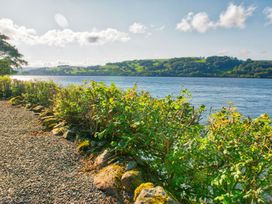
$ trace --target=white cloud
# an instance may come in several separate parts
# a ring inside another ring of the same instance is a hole
[[[188,13],[186,17],[182,19],[180,23],[178,23],[176,29],[181,31],[186,32],[190,31],[195,30],[201,33],[205,33],[208,29],[215,27],[214,23],[210,20],[208,14],[204,12],[202,12],[195,14],[191,12],[189,13]]]
[[[69,26],[69,23],[65,16],[59,13],[55,14],[54,18],[56,22],[61,28],[65,28]]]
[[[80,45],[95,44],[103,44],[111,42],[125,42],[131,39],[130,38],[127,33],[121,32],[117,30],[112,28],[108,28],[100,31],[94,30],[90,32],[89,31],[83,32],[77,32],[70,29],[58,30],[50,30],[42,35],[38,35],[35,29],[25,27],[16,25],[12,20],[8,19],[0,19],[0,33],[6,34],[14,43],[24,43],[30,45],[41,45],[58,46],[62,47],[70,43],[79,43]]]
[[[181,20],[176,26],[176,29],[180,31],[185,32],[192,31],[192,27],[191,22],[193,14],[194,15],[191,11],[190,13],[188,13],[186,17]]]
[[[0,33],[4,34],[8,36],[14,41],[23,41],[28,44],[31,43],[31,42],[36,34],[36,31],[33,29],[26,28],[25,26],[19,26],[15,24],[14,23],[12,20],[3,18],[5,19],[0,19]]]
[[[204,12],[200,12],[193,16],[191,23],[192,27],[199,32],[203,33],[207,31],[210,28],[214,27],[214,23],[211,21],[210,20],[208,15]]]
[[[238,5],[230,4],[226,11],[222,13],[221,13],[218,25],[225,28],[233,28],[231,27],[243,28],[245,27],[245,23],[248,17],[252,15],[256,8],[252,6],[250,6],[246,8],[241,5]]]
[[[210,29],[225,28],[231,28],[235,27],[241,29],[245,27],[245,23],[248,17],[252,15],[256,7],[250,6],[246,8],[241,5],[238,5],[230,4],[226,10],[226,11],[222,12],[220,15],[219,19],[215,22],[210,20],[208,14],[204,12],[200,12],[195,14],[193,12],[189,12],[186,16],[185,18],[181,19],[181,21],[176,25],[176,29],[183,32],[196,31],[201,33],[205,33],[206,32]]]
[[[131,33],[138,34],[143,34],[147,32],[147,27],[144,25],[140,23],[135,22],[134,24],[133,22],[133,24],[129,26],[129,30]]]
[[[268,7],[263,10],[265,11],[263,11],[266,16],[267,20],[268,20],[268,24],[272,24],[272,7]]]

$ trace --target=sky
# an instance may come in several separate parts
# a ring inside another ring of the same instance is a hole
[[[245,0],[241,1],[235,0],[151,0],[0,0],[0,33],[10,36],[10,42],[18,48],[28,62],[30,67],[63,65],[63,64],[87,66],[127,60],[184,57],[203,57],[217,55],[221,56],[226,55],[246,59],[263,59],[272,60],[272,0]]]

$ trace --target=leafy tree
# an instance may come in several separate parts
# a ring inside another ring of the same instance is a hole
[[[9,39],[6,35],[0,34],[0,75],[11,74],[15,72],[13,68],[16,68],[26,64],[28,63],[26,61],[22,59],[23,57],[23,55],[19,53],[19,52],[16,47],[12,46],[8,41]]]

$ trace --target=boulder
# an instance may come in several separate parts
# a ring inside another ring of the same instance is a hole
[[[53,116],[53,114],[52,110],[48,109],[44,109],[39,115],[40,117]]]
[[[58,136],[60,136],[64,134],[67,130],[66,122],[62,121],[64,122],[61,122],[54,126],[52,131],[53,135]]]
[[[59,123],[55,126],[54,127],[54,128],[58,128],[65,127],[66,126],[66,122],[63,121]]]
[[[114,196],[118,196],[119,193],[121,188],[121,181],[120,183],[121,177],[124,171],[124,167],[120,165],[116,164],[112,164],[110,165],[105,167],[101,169],[98,173],[94,175],[94,183],[97,188],[101,190],[110,195]]]
[[[141,172],[138,170],[131,170],[124,173],[121,179],[121,184],[122,182],[123,187],[125,190],[126,191],[133,194],[134,190],[142,183],[143,183],[143,180]]]
[[[18,96],[14,97],[10,99],[10,103],[13,105],[18,105],[22,103],[23,101],[23,100],[22,96]]]
[[[144,183],[146,184],[142,184],[135,190],[135,194],[134,201],[135,199],[135,204],[149,203],[153,204],[157,203],[164,204],[177,204],[180,202],[175,201],[164,189],[163,187],[159,186],[154,187],[154,184],[150,183]]]
[[[124,170],[128,171],[136,168],[137,166],[137,162],[135,161],[129,161],[126,166],[126,169]]]
[[[153,183],[149,182],[145,183],[140,184],[135,190],[134,193],[134,200],[136,200],[136,199],[141,192],[141,191],[145,189],[149,189],[155,187],[155,185]]]
[[[65,127],[54,127],[52,130],[52,134],[56,136],[60,136],[64,134],[67,130]]]
[[[75,141],[76,139],[76,132],[72,130],[68,130],[63,134],[63,138],[64,138],[70,141]]]
[[[43,121],[43,125],[46,126],[46,127],[51,129],[55,127],[54,126],[58,123],[58,120],[55,118],[51,116],[47,116],[47,118],[44,118]]]
[[[113,156],[113,154],[107,149],[105,149],[102,153],[97,156],[94,162],[94,166],[96,167],[100,167],[101,168],[109,164],[109,159],[110,161]]]
[[[40,115],[40,119],[43,121],[49,119],[53,119],[51,118],[55,119],[55,117],[53,115],[43,116]]]
[[[77,149],[79,153],[83,153],[89,150],[91,145],[91,144],[90,140],[86,140],[88,139],[82,141],[77,145]]]
[[[33,106],[29,103],[28,103],[24,106],[28,109],[31,109],[32,107]]]
[[[37,106],[36,105],[33,109],[32,107],[32,111],[37,112],[35,113],[39,113],[43,111],[44,109],[44,107],[40,105]]]

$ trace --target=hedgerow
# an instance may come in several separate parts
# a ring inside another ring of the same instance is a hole
[[[187,93],[183,92],[178,96],[174,98],[170,96],[161,99],[152,97],[148,92],[138,91],[136,87],[126,90],[122,90],[113,85],[107,86],[102,83],[88,82],[81,86],[71,85],[67,87],[61,87],[51,82],[30,81],[24,82],[11,79],[7,77],[0,77],[0,97],[8,99],[14,97],[19,97],[22,104],[29,104],[42,105],[52,110],[55,117],[77,130],[88,134],[84,136],[84,148],[91,144],[91,140],[105,141],[105,145],[120,155],[132,157],[144,164],[147,171],[151,172],[158,181],[182,202],[195,203],[269,203],[272,199],[272,127],[270,118],[266,113],[255,119],[245,117],[232,107],[224,108],[220,111],[211,115],[207,126],[199,123],[204,107],[196,108],[190,104]]]

